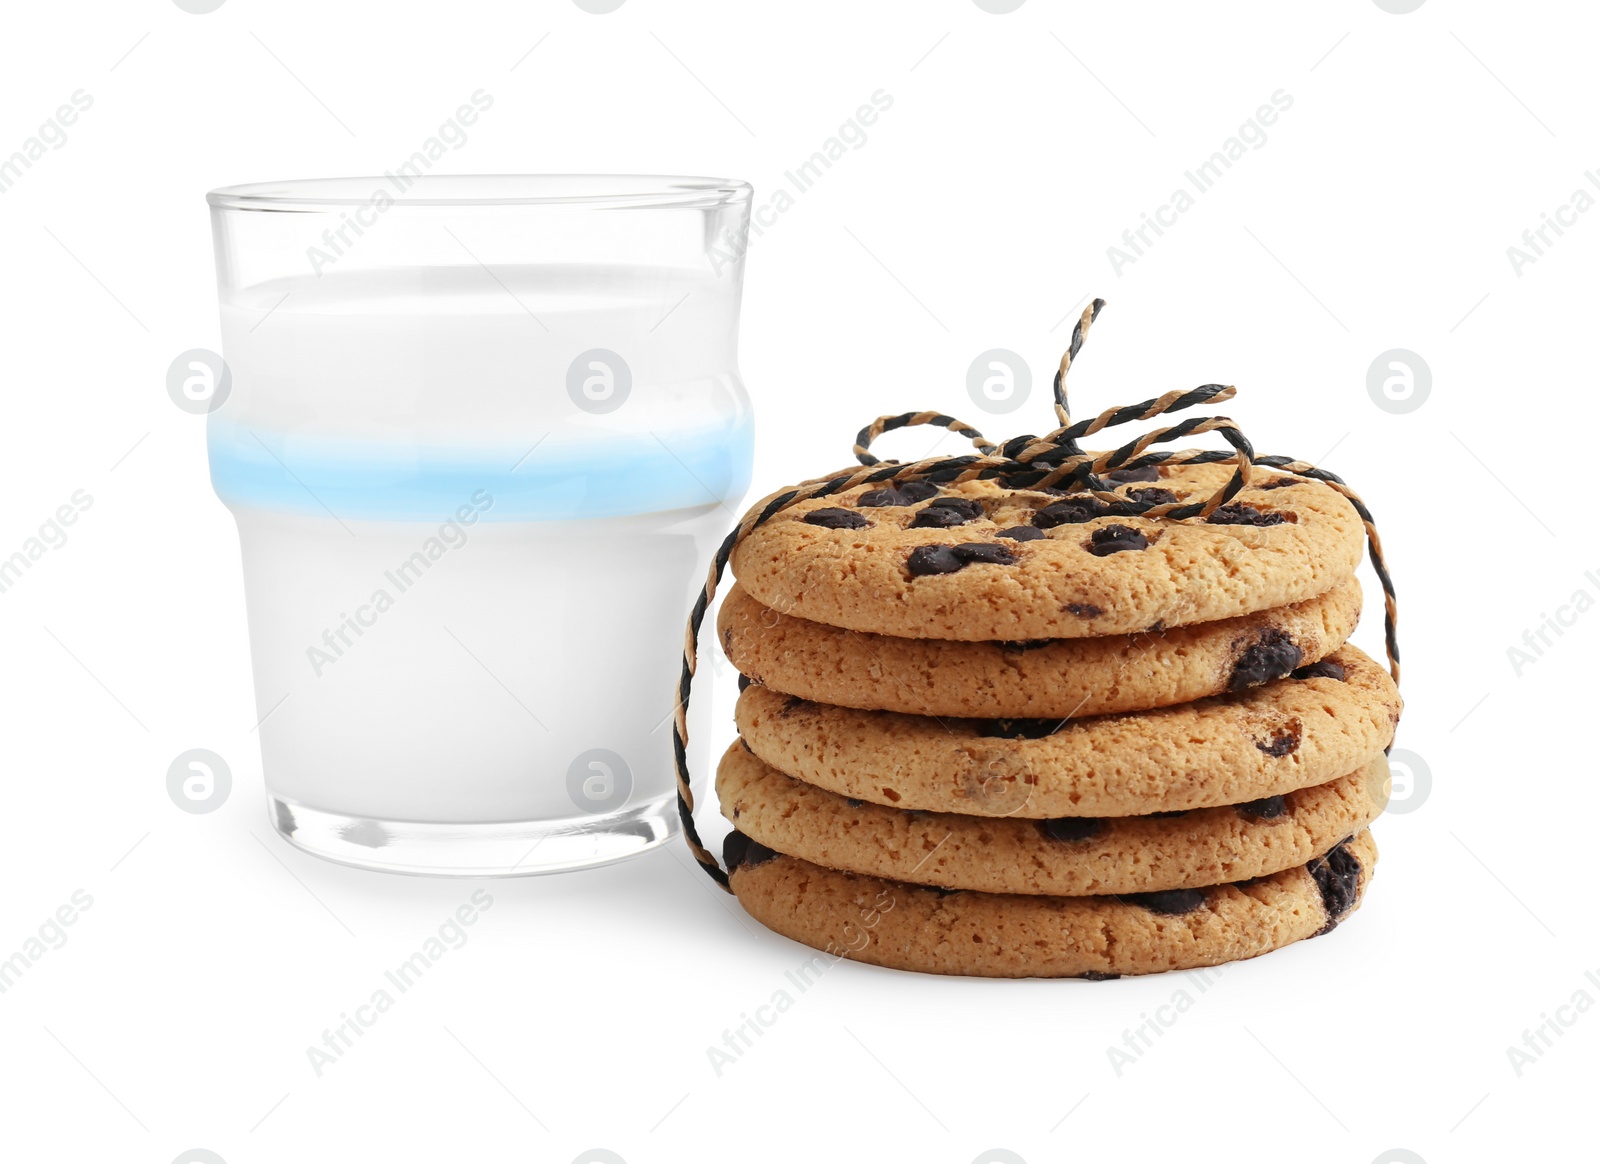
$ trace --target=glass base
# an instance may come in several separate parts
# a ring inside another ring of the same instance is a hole
[[[608,864],[634,857],[664,843],[678,832],[676,805],[672,797],[605,816],[561,820],[476,823],[444,823],[380,820],[323,811],[268,795],[269,811],[276,832],[293,846],[329,861],[376,871],[446,877],[502,877],[547,874]]]

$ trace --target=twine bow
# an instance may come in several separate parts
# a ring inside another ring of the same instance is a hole
[[[1293,457],[1257,454],[1235,422],[1224,416],[1192,417],[1151,431],[1114,450],[1097,454],[1083,452],[1078,441],[1113,427],[1232,399],[1236,388],[1212,383],[1112,409],[1083,422],[1072,423],[1064,386],[1065,377],[1106,301],[1097,299],[1080,315],[1053,381],[1054,410],[1060,426],[1044,436],[1022,435],[995,445],[970,425],[943,413],[927,411],[880,417],[859,432],[852,451],[861,465],[774,492],[749,509],[719,547],[688,622],[674,712],[673,748],[679,813],[689,847],[706,873],[728,890],[728,875],[702,843],[693,819],[694,802],[687,762],[687,718],[700,629],[734,549],[746,536],[784,510],[804,500],[837,494],[864,484],[897,485],[921,480],[949,485],[994,478],[1010,488],[1053,489],[1092,496],[1113,507],[1112,514],[1176,521],[1208,517],[1250,484],[1253,466],[1264,466],[1326,484],[1348,500],[1363,520],[1371,563],[1384,593],[1386,654],[1396,683],[1400,678],[1396,598],[1373,517],[1360,497],[1339,476]],[[1102,477],[1112,471],[1228,462],[1236,465],[1229,481],[1201,503],[1144,503],[1113,492]],[[978,454],[929,458],[906,464],[878,459],[868,449],[887,431],[933,424],[970,439]],[[1219,433],[1232,450],[1148,450],[1202,433]]]

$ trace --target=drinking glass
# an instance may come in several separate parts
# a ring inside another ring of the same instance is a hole
[[[751,188],[720,179],[622,176],[419,176],[402,172],[381,177],[254,184],[211,191],[226,376],[206,426],[212,484],[239,527],[263,771],[273,827],[291,843],[333,861],[412,874],[503,875],[569,869],[620,860],[666,841],[675,831],[670,717],[686,613],[750,479],[753,421],[735,356]],[[706,769],[703,723],[692,763]]]

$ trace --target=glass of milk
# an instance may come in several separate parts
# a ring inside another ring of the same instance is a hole
[[[721,179],[616,176],[445,177],[401,172],[380,177],[251,184],[210,192],[228,392],[207,418],[211,481],[239,526],[263,768],[272,824],[290,843],[331,860],[382,870],[445,875],[507,875],[564,870],[620,860],[662,843],[676,831],[670,724],[686,615],[750,481],[753,424],[735,353],[751,188]],[[694,770],[706,771],[704,724],[691,724]]]

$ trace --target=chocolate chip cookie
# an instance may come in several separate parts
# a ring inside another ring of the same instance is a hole
[[[1030,818],[1126,816],[1236,804],[1327,783],[1366,765],[1391,742],[1402,704],[1390,675],[1362,652],[1348,644],[1314,666],[1260,687],[1147,712],[1076,719],[946,719],[835,707],[791,697],[752,683],[741,695],[735,712],[740,733],[755,754],[781,772],[834,793],[892,807],[995,817]]]
[[[832,705],[936,716],[1058,718],[1150,709],[1259,685],[1326,656],[1344,643],[1361,615],[1361,589],[1353,576],[1323,594],[1292,605],[1233,618],[1145,634],[1001,642],[912,639],[842,629],[771,610],[736,584],[725,598],[717,621],[724,653],[738,670],[775,690]]]
[[[1369,832],[1364,831],[1305,864],[1269,876],[1218,886],[1116,896],[1071,897],[988,893],[922,887],[823,867],[773,850],[735,831],[723,846],[732,888],[747,912],[775,932],[827,953],[891,968],[932,973],[994,977],[1078,977],[1099,979],[1215,965],[1256,956],[1334,928],[1360,904],[1378,856]]]
[[[716,783],[723,814],[739,831],[765,846],[828,868],[917,884],[983,892],[1074,896],[1133,893],[1210,886],[1271,874],[1305,863],[1367,827],[1387,803],[1389,772],[1381,754],[1365,767],[1330,783],[1231,806],[1152,816],[1099,818],[1075,816],[1046,820],[983,817],[902,810],[844,797],[782,775],[736,741],[720,762]]]
[[[777,612],[851,630],[913,638],[1016,641],[1120,635],[1232,618],[1313,599],[1354,574],[1366,536],[1359,514],[1344,497],[1320,482],[1267,473],[1207,519],[1151,520],[1125,510],[1135,489],[1157,488],[1181,501],[1201,501],[1226,482],[1232,470],[1224,464],[1162,467],[1158,486],[1120,485],[1125,502],[1111,504],[1082,493],[1062,496],[980,480],[941,488],[922,482],[896,488],[857,487],[842,494],[799,502],[751,531],[734,550],[731,566],[750,596]]]

